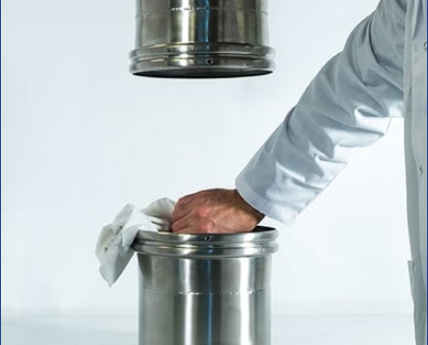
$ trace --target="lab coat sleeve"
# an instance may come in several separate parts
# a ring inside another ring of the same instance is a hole
[[[406,2],[402,0],[382,0],[374,12],[356,27],[348,39],[343,51],[328,62],[311,83],[296,106],[292,109],[283,122],[260,149],[236,179],[236,187],[243,198],[252,206],[269,217],[284,223],[291,223],[295,218],[334,178],[345,166],[355,151],[371,144],[384,135],[388,128],[391,116],[401,116],[403,108],[403,72]]]

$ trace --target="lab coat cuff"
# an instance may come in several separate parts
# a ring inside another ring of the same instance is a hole
[[[266,216],[272,219],[287,225],[293,223],[297,215],[295,211],[292,210],[285,205],[277,205],[274,201],[262,196],[253,190],[253,189],[248,183],[242,174],[236,178],[235,182],[235,186],[238,192],[243,199],[250,205],[258,211],[262,213]]]

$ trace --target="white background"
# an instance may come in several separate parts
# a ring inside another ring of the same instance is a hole
[[[340,51],[351,29],[375,8],[377,0],[326,0],[292,1],[270,0],[271,45],[276,49],[277,71],[268,77],[226,80],[157,80],[131,76],[128,72],[128,52],[134,48],[134,1],[2,0],[2,143],[2,175],[1,292],[2,314],[75,313],[135,313],[137,309],[137,276],[135,259],[117,284],[111,288],[100,278],[94,248],[99,231],[128,201],[142,207],[163,195],[175,199],[184,194],[211,187],[233,187],[234,178],[298,99],[307,84],[329,57]],[[279,252],[275,254],[272,281],[274,313],[407,313],[412,310],[405,262],[409,256],[405,214],[405,204],[402,121],[396,118],[387,137],[359,154],[333,184],[301,216],[294,225],[285,227],[267,220],[280,229]]]

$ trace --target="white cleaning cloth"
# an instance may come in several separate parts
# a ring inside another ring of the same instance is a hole
[[[111,224],[107,225],[102,229],[97,241],[96,250],[96,254],[100,263],[100,273],[110,286],[118,279],[134,254],[134,252],[131,246],[139,230],[164,231],[170,231],[171,220],[171,216],[175,206],[175,202],[165,197],[154,202],[147,207],[141,210],[135,210],[134,205],[128,204],[120,211]]]

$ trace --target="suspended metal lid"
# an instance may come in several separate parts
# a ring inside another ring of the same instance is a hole
[[[274,51],[268,44],[267,0],[137,0],[136,29],[136,48],[130,53],[131,63],[130,70],[132,74],[141,76],[179,78],[208,78],[254,76],[268,74],[274,71]]]

